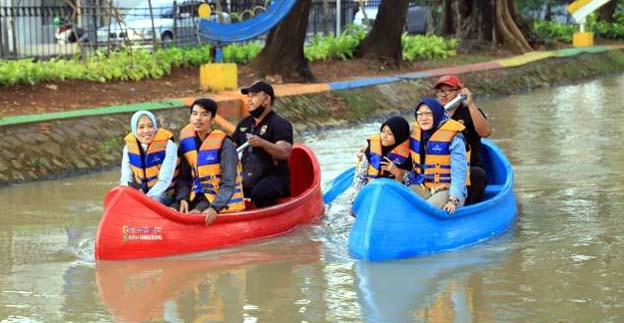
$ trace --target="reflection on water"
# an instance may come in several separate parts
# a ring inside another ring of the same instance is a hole
[[[273,311],[281,311],[285,316],[299,321],[298,317],[308,314],[311,303],[320,304],[323,282],[315,280],[319,277],[314,268],[320,259],[320,242],[300,241],[274,248],[267,248],[261,244],[245,250],[214,253],[173,258],[138,260],[117,262],[107,261],[98,262],[96,268],[96,279],[100,298],[117,320],[127,322],[163,321],[224,322],[241,322],[250,317],[261,319]],[[293,299],[297,299],[298,306],[287,306]]]
[[[315,225],[302,227],[287,235],[235,248],[182,257],[120,262],[94,262],[93,242],[105,192],[118,181],[118,170],[67,179],[20,185],[0,189],[0,301],[0,322],[109,322],[113,321],[196,322],[506,322],[618,322],[624,314],[624,228],[619,217],[624,203],[624,176],[620,166],[624,161],[624,150],[617,145],[623,136],[624,108],[619,98],[624,89],[624,77],[620,76],[585,83],[479,102],[494,126],[493,140],[503,149],[514,167],[519,214],[514,228],[502,236],[476,246],[439,255],[381,264],[355,262],[346,251],[351,220],[347,193],[330,206],[323,221]],[[354,163],[356,151],[369,135],[379,130],[379,121],[349,129],[324,131],[299,138],[313,148],[321,162],[323,186]],[[413,122],[413,114],[408,112],[405,117]]]
[[[492,270],[495,266],[501,267],[510,262],[512,249],[499,246],[513,236],[508,233],[476,247],[470,247],[462,250],[425,257],[398,261],[377,263],[358,261],[354,264],[356,277],[356,286],[359,297],[359,302],[363,307],[363,316],[370,322],[409,322],[416,321],[439,322],[473,322],[476,310],[474,302],[475,292],[481,289],[482,282],[477,274]],[[483,316],[484,309],[479,309],[479,315]]]

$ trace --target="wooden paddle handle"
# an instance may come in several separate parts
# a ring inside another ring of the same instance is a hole
[[[227,120],[221,116],[217,114],[218,115],[215,115],[214,121],[229,135],[231,135],[235,130],[235,125],[234,125]]]

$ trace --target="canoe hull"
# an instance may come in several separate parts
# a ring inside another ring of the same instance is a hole
[[[352,256],[358,259],[377,261],[412,257],[454,249],[483,241],[508,229],[513,222],[517,211],[516,201],[513,191],[513,178],[510,164],[500,150],[490,141],[484,140],[483,150],[490,184],[486,193],[486,199],[477,204],[459,208],[454,215],[450,215],[445,211],[435,208],[417,196],[408,188],[394,180],[380,179],[368,184],[360,191],[353,204],[353,213],[357,216],[349,236],[349,250]]]
[[[133,189],[126,187],[115,187],[105,197],[104,213],[99,224],[95,244],[95,258],[102,260],[115,260],[165,256],[202,251],[236,245],[248,241],[279,235],[289,231],[301,224],[313,222],[319,219],[325,211],[320,188],[320,171],[317,160],[310,149],[302,145],[295,145],[289,161],[291,168],[291,190],[294,196],[275,206],[228,214],[220,214],[211,226],[204,226],[202,215],[183,214],[164,206]]]

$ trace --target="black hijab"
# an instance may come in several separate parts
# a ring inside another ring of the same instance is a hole
[[[391,151],[400,144],[409,139],[410,133],[409,124],[406,119],[402,117],[397,116],[390,118],[383,123],[380,128],[380,132],[382,131],[383,127],[387,125],[390,129],[395,139],[395,144],[386,147],[382,145],[382,157],[387,155]],[[370,155],[370,144],[365,150],[365,154],[369,159]]]
[[[392,117],[382,124],[380,128],[380,133],[386,124],[390,129],[393,135],[395,140],[395,144],[387,147],[382,146],[382,156],[386,156],[389,152],[409,138],[410,134],[409,124],[405,118],[398,116],[394,116],[396,117]]]

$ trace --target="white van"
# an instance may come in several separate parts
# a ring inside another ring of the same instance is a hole
[[[406,16],[405,31],[411,34],[426,34],[428,26],[428,19],[430,15],[430,8],[423,6],[410,5]],[[354,17],[353,24],[365,26],[372,26],[377,15],[378,10],[378,6],[365,6],[359,8]],[[368,19],[368,25],[366,22]]]
[[[154,19],[151,19],[149,1],[142,0],[134,8],[124,13],[121,19],[112,19],[111,25],[99,28],[97,32],[97,43],[104,43],[121,44],[127,42],[134,44],[150,44],[156,34],[157,41],[166,44],[176,40],[192,39],[196,37],[198,25],[198,8],[202,1],[196,0],[177,1],[176,12],[174,10],[174,0],[151,0],[151,9]],[[214,14],[209,19],[223,23],[230,23],[230,16],[225,12],[218,15]]]

